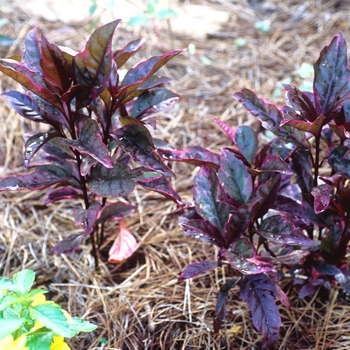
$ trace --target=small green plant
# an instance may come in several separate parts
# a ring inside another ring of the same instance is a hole
[[[31,289],[35,279],[35,274],[32,270],[26,269],[17,273],[13,276],[13,280],[6,278],[0,277],[0,350],[69,350],[70,348],[64,340],[64,338],[72,338],[80,332],[90,332],[96,329],[97,326],[80,318],[72,317],[56,303],[46,300],[45,296],[46,290],[42,289]]]

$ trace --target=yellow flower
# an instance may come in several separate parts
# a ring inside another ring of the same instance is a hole
[[[60,336],[54,336],[53,339],[53,341],[50,347],[50,350],[71,350],[71,348],[64,342],[64,338]]]
[[[18,339],[14,340],[12,334],[10,334],[1,340],[0,341],[0,349],[3,350],[28,350],[27,346],[26,348],[25,346],[26,340],[26,336],[25,334],[21,335]],[[67,349],[63,348],[61,349],[65,350]]]

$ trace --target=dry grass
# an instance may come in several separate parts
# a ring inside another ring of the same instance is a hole
[[[110,349],[175,349],[263,349],[262,336],[253,328],[247,306],[240,301],[238,288],[233,289],[228,301],[226,323],[219,335],[212,333],[212,319],[218,287],[228,278],[237,276],[231,269],[223,269],[185,283],[177,283],[179,272],[188,264],[194,261],[215,256],[213,247],[185,238],[178,226],[175,206],[157,195],[139,191],[129,200],[140,205],[138,213],[127,219],[127,224],[139,241],[139,248],[132,258],[119,265],[107,264],[108,241],[101,255],[101,265],[95,272],[89,244],[83,245],[79,251],[69,256],[54,256],[48,251],[59,239],[79,230],[74,225],[71,212],[80,204],[72,202],[43,206],[41,193],[0,193],[0,274],[8,276],[24,268],[36,270],[39,286],[47,288],[52,298],[73,314],[95,322],[100,327],[92,334],[82,334],[69,343],[75,350]],[[195,37],[182,37],[175,32],[170,32],[165,23],[156,36],[151,25],[137,32],[148,39],[148,46],[136,58],[141,59],[153,53],[174,48],[185,48],[191,43],[196,46],[196,55],[192,56],[187,51],[169,63],[163,72],[175,78],[171,88],[183,96],[174,110],[159,117],[159,134],[181,150],[197,144],[216,149],[229,144],[208,116],[213,115],[232,125],[247,123],[260,127],[232,100],[232,94],[245,86],[268,98],[271,97],[278,81],[290,76],[294,85],[302,83],[295,71],[303,62],[314,63],[322,47],[329,42],[339,29],[344,30],[345,38],[350,39],[349,14],[345,1],[312,0],[308,1],[235,1],[223,0],[218,1],[202,1],[203,6],[216,7],[230,12],[230,20],[219,33],[211,33],[204,23],[203,30],[216,39],[199,39]],[[286,280],[285,289],[291,297],[292,309],[281,308],[283,324],[278,349],[350,349],[350,308],[345,298],[340,298],[338,289],[333,290],[326,304],[320,296],[307,300],[298,300],[292,286]],[[19,171],[22,165],[23,133],[37,126],[24,122],[1,101],[0,110],[0,175]],[[4,12],[0,16],[10,18],[10,24],[2,29],[3,33],[15,36],[20,40],[36,21],[51,41],[79,50],[87,35],[85,29],[89,23],[73,26],[30,19],[19,10],[9,14]],[[174,171],[179,175],[173,183],[185,201],[191,199],[191,185],[196,169],[182,164],[173,164]],[[271,33],[264,34],[254,28],[254,23],[265,18],[271,18]],[[136,36],[130,28],[122,27],[118,32],[119,46]],[[233,39],[243,37],[248,41],[245,47],[238,48],[233,47]],[[4,91],[14,87],[10,81],[2,77],[0,89]],[[1,56],[16,53],[20,46],[16,45],[7,50],[1,50]],[[211,65],[204,65],[200,60],[202,54],[215,62]],[[106,227],[111,241],[116,228],[112,226]],[[107,338],[107,343],[101,347],[101,338]]]

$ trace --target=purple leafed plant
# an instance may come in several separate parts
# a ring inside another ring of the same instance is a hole
[[[245,125],[233,128],[215,118],[217,123],[233,143],[232,147],[223,148],[220,155],[200,148],[186,151],[164,150],[163,156],[202,166],[194,181],[193,197],[195,205],[180,221],[185,235],[218,246],[217,260],[208,260],[192,263],[181,272],[180,281],[194,277],[224,265],[232,267],[240,277],[240,292],[242,299],[246,301],[252,313],[253,324],[264,336],[268,347],[276,343],[281,322],[276,299],[288,306],[288,299],[279,286],[280,279],[286,274],[292,277],[294,284],[299,287],[299,296],[304,297],[313,294],[321,287],[328,289],[337,284],[350,293],[350,280],[349,263],[346,257],[350,235],[350,71],[348,65],[347,46],[341,32],[322,51],[314,67],[314,77],[313,92],[304,92],[291,85],[283,84],[286,95],[287,106],[279,107],[261,98],[247,88],[233,96],[248,111],[261,121],[262,126],[276,136],[269,142],[259,146],[258,133],[251,127]],[[226,308],[225,304],[229,290],[235,286],[239,279],[235,278],[226,282],[219,291],[214,321],[214,330],[218,332],[224,320]]]
[[[23,117],[32,121],[49,125],[45,131],[37,131],[25,141],[24,166],[28,171],[22,174],[8,176],[0,179],[0,191],[39,190],[47,187],[46,204],[64,199],[83,198],[84,207],[74,213],[76,223],[84,229],[81,235],[72,235],[60,242],[51,250],[55,253],[67,253],[75,251],[86,236],[91,238],[95,260],[97,263],[97,249],[104,241],[103,226],[107,220],[121,220],[124,216],[133,212],[136,208],[125,200],[137,185],[163,194],[181,206],[181,200],[170,184],[167,178],[174,175],[159,153],[149,128],[156,128],[155,114],[173,107],[179,96],[164,87],[171,79],[154,74],[166,63],[182,51],[173,51],[152,57],[130,68],[122,78],[120,73],[124,63],[142,47],[144,40],[134,40],[116,51],[112,47],[113,35],[120,19],[98,28],[90,37],[83,50],[74,56],[63,51],[35,29],[31,30],[26,37],[21,58],[0,60],[0,71],[22,85],[23,91],[10,91],[3,93],[13,108]]]

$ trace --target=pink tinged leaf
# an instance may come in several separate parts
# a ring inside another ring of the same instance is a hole
[[[216,118],[212,117],[212,118],[218,125],[226,134],[229,137],[233,144],[235,144],[235,132],[234,128],[231,127],[225,123],[220,120]]]
[[[257,232],[266,239],[275,243],[292,245],[301,246],[308,246],[312,245],[313,241],[305,235],[304,235],[302,231],[295,227],[292,222],[289,221],[282,216],[278,215],[273,215],[263,220]]]
[[[79,140],[73,140],[61,138],[58,138],[59,143],[76,149],[80,153],[89,155],[107,168],[113,168],[112,164],[108,150],[106,146],[103,142],[99,127],[96,121],[92,119],[86,119],[84,122],[79,134]]]
[[[98,161],[87,154],[82,154],[82,160],[80,168],[81,175],[83,176],[87,176],[89,173],[91,168],[97,164],[98,162]]]
[[[154,88],[160,85],[161,85],[172,82],[174,80],[168,77],[154,75],[149,78],[141,85],[136,89],[139,90],[146,90]]]
[[[218,262],[214,261],[206,260],[202,260],[204,261],[195,262],[187,266],[182,272],[179,278],[180,282],[185,280],[188,279],[193,278],[199,275],[210,271],[218,267]]]
[[[71,234],[70,236],[62,240],[51,249],[51,252],[55,254],[67,254],[72,253],[78,249],[83,240],[83,236],[81,235]]]
[[[47,142],[51,139],[59,135],[58,134],[58,133],[54,131],[55,132],[43,133],[38,133],[29,138],[25,143],[24,160],[24,169],[28,168],[30,160],[39,149]]]
[[[33,28],[35,29],[30,30],[26,36],[22,54],[22,63],[33,72],[41,73],[42,71],[40,65],[40,55],[41,57],[39,42],[37,38],[37,28]]]
[[[52,203],[59,200],[75,198],[80,196],[84,193],[80,190],[76,189],[72,187],[66,187],[53,191],[49,193],[47,198],[44,203],[44,205],[49,204],[47,203]]]
[[[281,323],[280,315],[274,299],[275,297],[276,291],[275,287],[270,280],[265,274],[256,274],[258,275],[247,276],[249,275],[242,276],[241,283],[241,289],[240,293],[243,300],[246,301],[252,313],[252,320],[254,325],[265,337],[267,345],[271,347],[275,344],[278,339],[278,334]]]
[[[276,291],[276,297],[285,307],[290,308],[291,306],[291,304],[287,295],[286,294],[279,285],[275,285]]]
[[[332,185],[327,184],[323,184],[321,185],[313,188],[311,192],[311,193],[314,198],[314,210],[316,214],[322,213],[324,211],[328,208],[330,202],[333,189]]]
[[[130,204],[119,201],[116,202],[107,204],[102,208],[101,209],[98,214],[97,221],[98,224],[102,224],[109,220],[112,221],[120,220],[124,218],[125,216],[130,214],[135,211],[137,207]]]
[[[220,156],[216,153],[210,151],[200,146],[195,146],[183,151],[174,150],[166,148],[158,148],[158,151],[162,158],[171,161],[176,161],[183,162],[197,166],[201,166],[205,164],[216,169],[220,168],[219,167],[220,161]]]
[[[53,165],[41,165],[36,168],[34,172],[27,174],[23,174],[12,176],[5,177],[0,180],[0,191],[9,191],[28,190],[41,189],[57,183],[63,183],[71,179],[72,175],[65,169],[59,166]]]
[[[74,68],[76,80],[76,83],[81,85],[82,89],[78,91],[76,104],[78,108],[85,107],[105,89],[111,72],[112,62],[112,39],[114,31],[121,20],[116,20],[97,29],[90,37],[85,46],[84,50],[74,57]]]
[[[72,82],[73,76],[73,71],[72,64],[68,62],[66,58],[67,54],[62,51],[58,46],[54,44],[49,42],[43,34],[41,37],[41,54],[42,52],[40,63],[46,84],[56,92],[61,95],[67,91],[70,87]],[[71,57],[71,61],[74,59]]]
[[[128,229],[122,219],[120,222],[120,230],[119,234],[115,240],[109,252],[109,256],[108,261],[109,263],[116,264],[124,261],[133,255],[137,248],[137,242],[135,238],[132,234]]]
[[[167,177],[163,176],[157,179],[149,181],[143,181],[137,180],[137,184],[147,189],[152,190],[163,195],[165,197],[173,201],[178,205],[181,207],[184,205],[181,200],[181,198],[178,194],[173,188],[170,183],[166,178]]]
[[[319,135],[321,131],[325,121],[326,117],[324,116],[319,116],[315,121],[311,122],[299,120],[291,119],[283,119],[281,122],[281,126],[288,125],[302,131],[311,133],[314,135]]]
[[[123,48],[118,50],[113,53],[113,59],[116,63],[119,69],[131,56],[132,56],[146,43],[146,39],[142,38],[141,39],[137,39],[130,42],[126,44]]]
[[[63,110],[61,103],[59,99],[55,94],[45,87],[37,83],[36,73],[31,72],[28,68],[14,61],[8,60],[0,60],[0,71],[2,72],[20,84],[25,88],[43,99],[49,103],[53,105],[61,111]]]
[[[96,226],[98,214],[101,208],[100,204],[99,204],[95,202],[90,205],[88,209],[79,209],[74,211],[73,215],[75,219],[76,223],[76,226],[81,226],[84,230],[83,234],[81,234],[85,237],[91,235],[94,231]]]
[[[291,266],[300,263],[304,258],[310,254],[311,253],[305,250],[295,250],[287,254],[271,258],[270,257],[271,262],[275,264],[277,263],[289,265]]]

